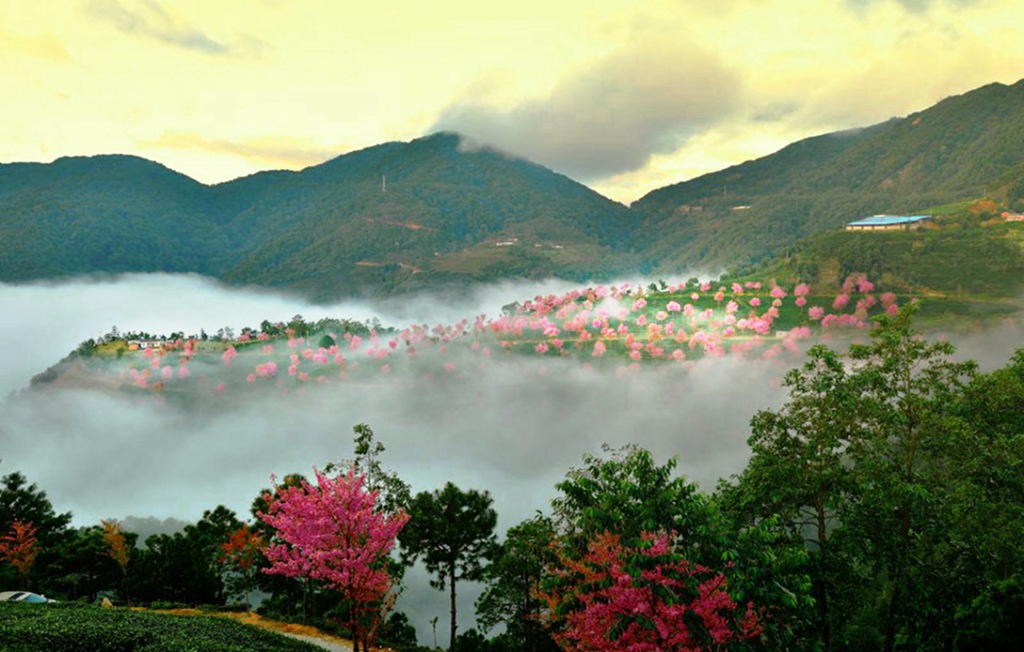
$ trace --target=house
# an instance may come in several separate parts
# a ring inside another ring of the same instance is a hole
[[[908,216],[886,215],[876,215],[874,216],[865,218],[849,223],[845,226],[845,230],[851,231],[900,230],[905,230],[918,228],[922,222],[931,219],[931,216],[925,215]]]
[[[1004,219],[1009,222],[1024,221],[1024,214],[1008,211],[1006,211],[1001,214]]]
[[[146,339],[147,340],[131,339],[133,340],[128,340],[127,345],[128,350],[133,351],[151,349],[162,350],[165,344],[162,340],[158,340]]]

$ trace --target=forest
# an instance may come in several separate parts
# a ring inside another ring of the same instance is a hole
[[[297,474],[275,479],[254,497],[250,515],[215,506],[181,532],[151,536],[143,542],[114,519],[76,529],[42,489],[16,470],[3,476],[0,493],[0,581],[3,587],[29,589],[66,602],[112,599],[115,604],[158,607],[207,605],[214,609],[255,609],[274,618],[314,623],[349,636],[359,649],[386,645],[399,650],[435,649],[420,644],[406,615],[393,609],[406,569],[418,559],[425,565],[434,587],[452,597],[448,627],[453,650],[950,650],[1021,649],[1024,637],[1024,384],[1024,348],[1001,368],[982,373],[972,361],[956,361],[951,343],[926,339],[914,328],[915,303],[893,314],[880,314],[868,340],[839,351],[817,344],[784,379],[789,398],[779,409],[759,411],[750,423],[750,460],[743,472],[707,491],[676,473],[676,459],[659,460],[642,447],[606,448],[567,471],[548,510],[500,532],[489,491],[451,484],[413,495],[404,479],[380,464],[384,447],[367,424],[356,425],[352,458],[326,462],[310,479]],[[476,604],[476,628],[460,628],[455,593],[470,580],[486,587]]]

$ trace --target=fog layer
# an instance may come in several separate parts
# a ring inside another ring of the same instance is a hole
[[[576,359],[521,356],[502,362],[500,348],[491,360],[452,357],[454,373],[424,377],[400,373],[380,374],[293,391],[226,392],[197,406],[145,394],[89,389],[47,388],[18,393],[0,403],[0,475],[19,470],[46,492],[58,511],[72,511],[74,525],[94,525],[104,518],[147,517],[195,520],[220,503],[246,518],[252,501],[274,474],[305,473],[352,455],[352,426],[368,422],[387,450],[381,461],[419,491],[438,489],[449,479],[461,487],[491,491],[502,531],[550,505],[556,483],[588,453],[600,453],[602,445],[636,444],[652,451],[659,462],[678,456],[680,472],[710,491],[718,479],[741,471],[748,457],[749,421],[757,410],[780,406],[786,400],[780,378],[793,363],[748,361],[738,357],[706,358],[683,367],[656,363],[637,368],[589,366]],[[259,326],[262,320],[285,321],[300,313],[310,322],[322,317],[380,321],[400,328],[413,323],[447,323],[481,314],[497,315],[502,304],[561,289],[557,286],[493,286],[468,292],[460,306],[420,299],[375,306],[364,303],[322,306],[262,291],[226,288],[199,277],[156,275],[21,286],[0,286],[2,369],[0,388],[4,394],[25,387],[30,377],[61,359],[82,340],[103,335],[116,325],[121,331],[212,333],[223,327]],[[1012,331],[977,335],[967,341],[967,349],[988,354],[997,366],[1005,363],[1019,337]],[[432,592],[424,586],[412,589],[412,596],[426,599]]]

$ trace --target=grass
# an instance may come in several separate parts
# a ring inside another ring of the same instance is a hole
[[[0,652],[77,652],[83,650],[94,652],[315,652],[321,648],[225,617],[201,615],[184,615],[102,607],[78,603],[31,604],[0,602]]]

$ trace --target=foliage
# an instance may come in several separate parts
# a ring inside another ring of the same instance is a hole
[[[325,466],[325,472],[352,470],[357,474],[364,477],[364,484],[367,490],[377,494],[377,510],[392,514],[408,508],[411,501],[411,491],[409,485],[394,472],[385,470],[380,464],[379,457],[385,450],[384,444],[374,439],[374,432],[368,424],[361,423],[354,426],[354,458],[336,464],[332,463]]]
[[[28,575],[34,564],[39,551],[37,535],[38,527],[29,522],[14,520],[11,525],[11,531],[0,536],[0,561],[10,562],[18,572],[20,583],[22,589],[28,588]]]
[[[421,557],[429,573],[435,575],[430,584],[441,591],[448,587],[450,608],[450,646],[454,647],[457,635],[456,583],[463,580],[479,580],[484,578],[484,562],[494,556],[496,544],[495,529],[498,520],[490,493],[471,490],[463,491],[449,481],[440,491],[418,493],[410,504],[409,511],[411,518],[408,525],[399,535],[403,558],[408,564]]]
[[[101,520],[101,525],[104,531],[103,538],[108,547],[107,555],[117,563],[123,574],[126,574],[131,552],[131,545],[120,523],[112,519],[110,520]]]
[[[34,534],[37,540],[38,555],[33,566],[37,570],[41,568],[48,568],[60,562],[60,549],[71,537],[71,532],[68,526],[71,519],[71,513],[57,513],[46,494],[34,483],[30,484],[22,473],[16,471],[0,478],[0,533],[8,534],[12,533],[15,521],[19,521],[24,524],[30,523],[36,528]],[[21,584],[27,582],[34,585],[34,578],[18,573],[13,565],[2,564],[0,568],[0,581]],[[43,584],[37,587],[45,592],[51,588]]]
[[[197,616],[180,616],[121,609],[111,609],[77,603],[32,604],[0,602],[0,641],[5,652],[77,652],[83,650],[94,652],[122,652],[130,650],[147,652],[311,652],[320,648],[278,634],[222,618]]]
[[[545,594],[554,627],[554,639],[566,650],[581,649],[612,652],[623,650],[646,652],[703,650],[726,645],[734,648],[736,643],[761,635],[758,615],[752,605],[738,606],[726,590],[726,576],[690,562],[672,548],[671,534],[642,533],[636,546],[623,545],[619,536],[606,532],[592,540],[582,560],[564,557],[548,585],[554,589]]]
[[[805,634],[805,612],[811,603],[802,550],[793,548],[777,531],[777,524],[771,518],[752,524],[730,519],[720,508],[717,500],[702,493],[697,486],[674,474],[676,459],[659,466],[649,451],[633,446],[616,450],[604,449],[612,454],[608,458],[586,455],[583,468],[572,469],[557,487],[562,494],[552,502],[560,530],[556,545],[560,558],[578,560],[584,556],[595,538],[607,532],[618,536],[625,547],[637,548],[651,535],[670,535],[672,544],[691,563],[721,570],[728,579],[730,596],[741,602],[752,602],[764,609],[763,626],[770,649],[790,649],[802,644]]]
[[[661,466],[656,465],[650,451],[631,445],[617,450],[604,447],[605,452],[610,453],[608,459],[585,454],[583,468],[571,469],[566,478],[555,486],[563,494],[553,501],[553,509],[564,532],[563,543],[574,547],[581,553],[595,536],[607,531],[613,532],[622,537],[628,546],[634,544],[643,532],[674,532],[679,538],[694,542],[700,529],[708,523],[712,507],[695,485],[673,473],[678,461],[674,458]]]
[[[866,435],[851,442],[850,451],[857,490],[846,520],[852,536],[862,544],[862,559],[869,560],[885,583],[885,650],[894,649],[898,636],[914,635],[926,641],[936,636],[948,637],[943,630],[954,614],[941,608],[943,600],[929,581],[922,585],[922,576],[943,577],[948,588],[959,580],[938,552],[949,536],[944,506],[963,497],[959,486],[963,478],[956,472],[957,461],[976,441],[970,426],[950,409],[975,369],[975,364],[951,361],[954,350],[949,342],[928,342],[912,329],[913,306],[909,306],[894,317],[882,317],[869,345],[851,345],[850,354],[862,387],[860,413]]]
[[[221,552],[221,545],[231,531],[243,525],[234,512],[223,506],[218,506],[212,510],[206,510],[197,522],[186,526],[182,532],[149,536],[144,550],[139,550],[129,580],[133,595],[140,601],[164,600],[194,605],[203,604],[223,604],[225,599],[224,572],[217,559]]]
[[[771,515],[788,540],[812,553],[811,573],[814,599],[816,604],[818,637],[827,650],[830,646],[832,621],[845,611],[829,608],[839,597],[852,595],[856,583],[851,581],[849,573],[840,574],[838,568],[843,565],[843,556],[833,552],[831,536],[853,488],[846,449],[858,436],[859,397],[838,354],[823,346],[811,347],[804,367],[787,373],[784,382],[790,393],[790,400],[781,410],[760,410],[751,421],[753,433],[748,441],[752,456],[737,485],[721,484],[720,493],[724,508],[742,522],[753,522],[766,515]]]
[[[57,513],[46,494],[35,483],[29,484],[24,475],[19,472],[14,472],[3,477],[0,489],[0,531],[8,531],[15,520],[26,522],[30,521],[38,527],[41,544],[45,547],[54,547],[66,536],[71,518],[71,513]]]
[[[476,602],[477,621],[485,632],[502,623],[510,637],[522,642],[522,649],[527,652],[551,649],[550,639],[542,626],[541,618],[544,606],[539,593],[546,568],[556,561],[556,553],[552,545],[555,539],[554,525],[546,515],[539,514],[508,529],[495,557],[485,570],[486,588]]]
[[[272,565],[263,572],[321,581],[342,595],[349,604],[348,622],[356,645],[368,649],[385,614],[393,603],[393,581],[386,562],[398,535],[409,519],[403,511],[388,515],[376,511],[376,493],[365,491],[362,478],[353,471],[332,479],[315,469],[316,485],[303,481],[300,485],[280,488],[270,501],[267,512],[258,514],[259,518],[274,528],[275,538],[264,551]]]
[[[987,588],[967,605],[960,607],[956,614],[957,632],[955,642],[955,649],[964,651],[973,650],[1011,650],[1024,648],[1024,621],[1019,617],[1024,610],[1024,572],[1019,571],[1008,579],[997,582]]]
[[[221,544],[222,553],[217,560],[227,565],[237,572],[245,599],[246,609],[250,610],[250,591],[258,564],[262,559],[266,544],[261,535],[251,529],[245,522],[241,527],[229,532],[227,540]]]
[[[1024,354],[1018,353],[1007,368],[978,376],[974,363],[955,361],[950,343],[928,341],[912,328],[913,303],[894,315],[881,316],[868,344],[852,344],[846,356],[818,347],[805,367],[786,376],[791,400],[779,410],[759,412],[752,422],[752,460],[736,483],[719,488],[725,510],[744,523],[773,518],[789,540],[808,549],[817,610],[816,639],[824,649],[883,648],[942,648],[962,636],[968,621],[955,615],[969,613],[981,595],[991,595],[1024,562],[1024,480],[1024,431],[1015,415],[1024,400]],[[1002,636],[990,630],[984,636]]]

